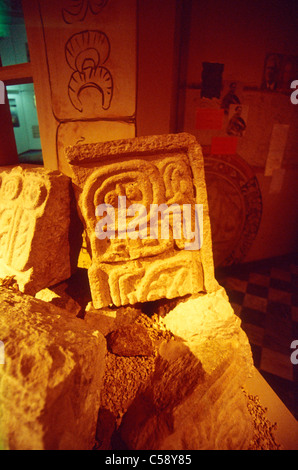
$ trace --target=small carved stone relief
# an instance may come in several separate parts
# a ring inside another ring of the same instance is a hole
[[[70,274],[70,254],[68,238],[69,234],[70,212],[70,191],[68,178],[57,172],[52,172],[42,169],[24,169],[15,166],[14,170],[1,172],[0,185],[0,278],[9,275],[15,275],[20,288],[24,292],[32,294],[43,288],[68,278]]]
[[[66,157],[73,170],[73,180],[80,212],[87,234],[87,243],[92,260],[89,275],[93,304],[96,309],[113,304],[117,306],[155,300],[161,298],[172,298],[198,292],[211,290],[217,285],[214,278],[211,241],[202,154],[199,146],[193,137],[186,134],[155,136],[93,144],[78,145],[66,149]],[[194,245],[193,249],[189,249],[191,238],[184,231],[184,209],[189,208],[189,219],[196,224],[196,205],[202,205],[203,213],[199,235],[203,240],[202,246]],[[99,207],[108,207],[113,209],[114,219],[114,235],[101,237],[98,234],[98,225],[102,226],[103,215],[98,212]],[[154,219],[154,209],[161,206],[173,209],[168,218],[169,231],[164,234],[161,219]],[[157,236],[151,238],[152,220],[157,220],[156,229]],[[137,228],[137,236],[132,236],[131,227]],[[138,212],[131,212],[131,207],[138,207]]]

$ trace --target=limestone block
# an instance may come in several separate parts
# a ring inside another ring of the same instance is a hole
[[[72,313],[74,317],[80,315],[82,311],[82,308],[79,303],[70,296],[66,291],[65,286],[68,286],[65,282],[51,288],[47,288],[43,289],[35,294],[35,298],[51,303],[59,307],[67,310]]]
[[[71,186],[69,178],[55,171],[49,171],[42,168],[23,168],[19,166],[9,170],[1,171],[0,176],[0,278],[14,275],[21,291],[33,295],[38,291],[68,278],[71,273],[71,253],[69,241],[70,231]]]
[[[110,333],[107,338],[107,344],[109,351],[116,355],[129,357],[134,356],[148,356],[153,355],[154,351],[153,345],[150,337],[146,329],[143,325],[135,323],[118,329]]]
[[[88,275],[86,269],[78,268],[76,270],[69,279],[53,286],[43,289],[35,294],[35,297],[46,302],[50,302],[56,306],[67,310],[72,313],[73,316],[84,317],[86,307],[91,300],[91,296]]]
[[[113,331],[123,327],[129,325],[135,321],[143,312],[139,309],[131,306],[116,308],[112,308],[94,309],[91,301],[87,306],[85,311],[84,320],[87,324],[94,328],[99,330],[104,336],[106,336]]]
[[[65,147],[74,145],[78,142],[91,143],[100,141],[104,141],[116,139],[132,138],[135,137],[135,123],[130,123],[115,121],[106,121],[102,120],[98,121],[83,120],[69,121],[60,123],[57,129],[57,147],[60,171],[71,177],[71,169],[65,159]]]
[[[164,324],[175,335],[175,339],[163,343],[160,347],[154,371],[147,383],[143,385],[125,414],[120,427],[121,438],[129,449],[146,450],[232,450],[247,449],[253,434],[253,423],[247,407],[247,402],[241,387],[254,369],[250,347],[246,336],[241,328],[239,318],[234,314],[223,289],[219,289],[215,292],[192,297],[184,302],[180,302],[163,320]]]
[[[215,291],[206,295],[201,295],[193,296],[185,301],[179,302],[177,306],[163,319],[165,326],[176,336],[182,338],[187,344],[191,352],[202,361],[204,368],[209,375],[218,369],[219,362],[228,359],[235,353],[238,357],[242,364],[241,371],[238,371],[239,383],[246,380],[252,370],[252,355],[250,345],[247,337],[241,326],[241,320],[234,312],[224,288],[221,287]]]
[[[209,292],[218,287],[214,275],[210,227],[202,151],[195,138],[187,134],[172,135],[154,136],[92,144],[77,145],[66,149],[66,157],[72,169],[73,179],[80,215],[87,233],[87,243],[92,260],[89,275],[93,306],[97,309],[113,304],[118,306],[156,300],[162,298],[174,298],[202,291]],[[114,214],[114,234],[108,236],[99,231],[99,227],[104,227],[106,212],[97,212],[104,205],[112,209]],[[159,217],[156,223],[156,238],[151,232],[156,209],[162,206],[170,209],[169,218],[164,214],[164,221]],[[169,231],[163,231],[168,221]],[[192,234],[186,230],[187,224],[192,230]],[[188,217],[186,207],[190,210]]]
[[[91,449],[93,445],[100,399],[100,392],[105,365],[106,343],[103,336],[97,331],[88,327],[83,320],[73,318],[72,314],[53,305],[23,294],[13,292],[6,289],[0,289],[0,336],[5,346],[5,364],[0,366],[0,447],[13,450],[46,450]]]

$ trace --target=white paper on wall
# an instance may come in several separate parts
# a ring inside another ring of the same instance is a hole
[[[271,181],[269,189],[269,193],[272,194],[276,193],[280,193],[282,189],[286,171],[285,169],[275,169],[274,171],[273,169]]]
[[[285,124],[275,124],[273,127],[270,142],[268,154],[266,162],[265,172],[265,176],[271,176],[274,170],[281,168],[283,158],[288,136],[289,125]]]

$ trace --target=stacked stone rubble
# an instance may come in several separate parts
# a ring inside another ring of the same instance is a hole
[[[203,160],[200,147],[191,135],[155,136],[71,147],[65,152],[73,173],[72,180],[58,172],[18,167],[0,172],[0,277],[5,287],[0,288],[0,340],[4,342],[6,363],[0,366],[0,439],[4,448],[19,449],[89,449],[93,447],[98,409],[105,410],[105,398],[109,392],[102,385],[113,382],[106,380],[107,347],[114,357],[146,354],[151,360],[150,372],[135,388],[116,427],[119,439],[130,449],[246,449],[253,432],[241,386],[253,371],[251,351],[247,340],[223,290],[214,277],[211,238]],[[99,238],[97,228],[102,216],[96,209],[102,204],[108,204],[119,212],[118,200],[122,195],[128,205],[139,204],[146,208],[145,222],[149,222],[152,204],[165,204],[182,210],[185,204],[202,207],[197,234],[201,243],[195,245],[185,236],[178,240],[174,235],[174,216],[170,217],[169,238],[143,238]],[[84,226],[92,264],[88,272],[90,290],[83,303],[78,290],[72,288],[72,270],[75,260],[71,236],[76,214]],[[170,333],[168,338],[151,345],[147,340],[143,327],[135,323],[138,315],[130,313],[160,299],[172,299],[173,303],[162,320]],[[72,189],[76,198],[77,213],[73,209]],[[139,335],[138,345],[129,344]],[[11,278],[13,289],[7,290]]]

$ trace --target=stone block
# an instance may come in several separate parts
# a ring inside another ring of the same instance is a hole
[[[70,248],[69,238],[77,231],[76,227],[71,234],[71,187],[69,178],[56,171],[50,171],[43,168],[23,168],[19,166],[12,169],[1,171],[0,176],[0,278],[14,275],[21,291],[33,295],[40,290],[55,284],[70,277],[72,268],[72,255],[74,247]],[[72,238],[75,246],[75,237]]]
[[[51,304],[23,294],[0,288],[0,337],[5,347],[5,364],[0,366],[0,447],[12,450],[86,450],[93,449],[102,382],[105,367],[106,341],[100,332],[87,326],[84,321],[73,317],[70,313]]]
[[[77,145],[66,149],[66,158],[72,169],[74,186],[81,218],[87,233],[87,243],[92,261],[89,271],[89,276],[93,305],[97,309],[111,305],[118,306],[156,300],[162,298],[173,298],[195,293],[213,291],[218,285],[214,277],[210,227],[202,151],[195,138],[185,133],[173,135],[154,136],[92,144]],[[106,206],[115,215],[111,225],[106,217],[107,212],[100,212]],[[169,209],[169,218],[163,211],[163,221],[156,213],[156,209]],[[112,226],[110,233],[104,233],[105,228],[109,231]]]
[[[142,384],[122,420],[119,432],[122,440],[128,449],[141,450],[243,450],[248,448],[253,435],[253,422],[248,410],[247,403],[242,387],[253,371],[252,355],[247,337],[241,328],[239,319],[234,313],[222,288],[214,292],[192,297],[179,303],[162,321],[175,337],[161,344],[154,369],[147,382]]]
[[[112,308],[94,309],[91,302],[87,306],[85,311],[84,320],[87,324],[97,329],[105,336],[106,336],[113,331],[131,324],[143,313],[139,308],[131,307],[131,306],[116,308]]]
[[[87,269],[77,268],[76,270],[69,279],[53,286],[43,289],[35,294],[35,298],[51,303],[56,306],[67,310],[72,313],[73,316],[77,316],[80,318],[84,318],[86,307],[91,300],[91,296],[89,283]]]
[[[116,355],[127,357],[136,356],[148,356],[153,355],[154,351],[153,345],[149,335],[146,329],[143,325],[139,324],[132,324],[118,329],[110,333],[107,337],[107,344],[109,351]]]
[[[47,288],[43,289],[36,294],[34,298],[50,303],[59,307],[67,310],[72,313],[74,317],[76,317],[82,314],[82,308],[79,303],[68,294],[66,290],[67,284],[64,282],[58,285],[51,288]]]

